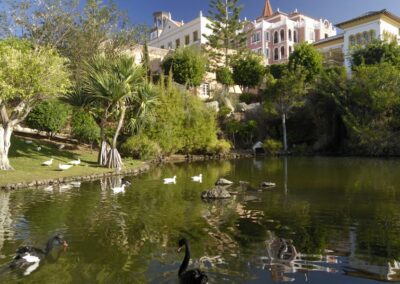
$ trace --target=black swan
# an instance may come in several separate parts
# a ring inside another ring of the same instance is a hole
[[[24,275],[28,275],[38,268],[39,262],[45,258],[51,251],[54,247],[63,245],[65,247],[69,246],[65,240],[64,240],[62,235],[58,234],[48,240],[45,249],[43,250],[39,248],[28,246],[19,247],[16,252],[16,255],[12,261],[9,266],[12,269],[27,269],[24,271]]]
[[[197,283],[201,284],[205,284],[208,283],[208,278],[206,274],[200,270],[199,269],[187,270],[186,270],[189,264],[190,258],[190,250],[188,241],[185,239],[181,239],[178,244],[178,253],[184,246],[185,248],[185,255],[182,263],[179,269],[178,275],[181,283],[195,284]]]

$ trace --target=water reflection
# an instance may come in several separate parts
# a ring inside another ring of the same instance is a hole
[[[400,168],[400,161],[394,160],[327,158],[276,158],[168,165],[156,169],[140,177],[126,177],[132,183],[123,194],[113,195],[111,188],[121,186],[122,178],[107,178],[98,182],[82,184],[80,188],[44,190],[27,190],[11,192],[0,192],[0,266],[9,263],[17,247],[24,244],[41,245],[52,234],[62,232],[71,245],[56,261],[47,263],[29,276],[29,282],[36,283],[176,283],[178,269],[182,256],[175,252],[177,240],[184,237],[192,242],[192,265],[206,271],[213,283],[269,283],[291,281],[302,283],[311,279],[316,283],[364,283],[365,279],[379,281],[400,281],[400,231],[399,190],[400,178],[396,173]],[[206,203],[200,199],[201,191],[209,189],[220,176],[236,182],[232,189],[238,192],[232,200]],[[257,185],[266,180],[277,184],[276,188],[249,190],[249,185]],[[8,274],[0,277],[0,282],[15,283],[22,281],[17,275]],[[163,185],[162,177],[177,175],[177,184]],[[191,177],[203,173],[201,184],[192,181]],[[240,181],[248,182],[247,186],[240,186]]]

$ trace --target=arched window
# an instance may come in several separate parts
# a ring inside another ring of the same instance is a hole
[[[356,41],[359,46],[362,42],[362,38],[360,33],[356,35]]]
[[[292,41],[292,32],[290,28],[288,31],[288,40],[291,41]]]
[[[296,42],[298,41],[297,36],[297,31],[294,31],[293,34],[293,41]]]
[[[349,38],[350,46],[354,46],[355,44],[355,39],[354,35],[351,35]]]
[[[293,47],[289,46],[289,56],[292,52],[292,48]]]
[[[370,30],[369,34],[370,33],[371,42],[372,41],[375,39],[375,33],[376,35],[375,30]]]
[[[274,33],[274,43],[278,43],[279,37],[278,38],[278,33],[276,30]]]
[[[283,41],[285,40],[285,31],[282,29],[280,32],[280,40]]]
[[[281,58],[282,60],[285,56],[285,48],[283,45],[281,48]]]
[[[370,39],[369,41],[369,36],[368,32],[364,31],[366,32],[363,32],[363,39],[365,44],[369,43]]]
[[[279,59],[279,55],[278,48],[275,48],[274,51],[274,60],[278,60]]]

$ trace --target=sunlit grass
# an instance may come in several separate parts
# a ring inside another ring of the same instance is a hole
[[[0,186],[23,182],[30,182],[38,180],[65,178],[63,177],[85,176],[114,171],[109,169],[97,166],[97,151],[88,149],[70,150],[59,150],[57,146],[52,144],[37,140],[33,140],[33,144],[27,144],[25,140],[17,139],[13,139],[10,151],[10,161],[15,170],[13,171],[0,171]],[[71,169],[61,172],[58,168],[59,163],[66,163],[79,158],[81,161],[81,165],[72,167]],[[124,159],[125,168],[132,168],[139,167],[143,162],[131,159]],[[52,158],[54,159],[52,166],[47,167],[42,165],[43,162]],[[40,151],[37,150],[37,147],[41,147]]]

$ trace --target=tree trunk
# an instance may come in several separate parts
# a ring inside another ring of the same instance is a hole
[[[282,113],[282,124],[283,136],[283,140],[284,152],[286,153],[288,149],[287,144],[287,138],[286,121],[286,114],[284,113]]]
[[[122,128],[125,117],[126,109],[125,103],[123,102],[121,106],[121,111],[119,120],[118,125],[113,138],[112,147],[109,153],[107,161],[107,167],[110,168],[122,168],[123,164],[122,159],[117,149],[117,141],[120,131]]]
[[[7,125],[1,125],[0,128],[0,170],[13,170],[9,162],[8,153],[9,155],[9,149],[11,145],[11,135],[13,130],[12,126],[5,124]]]

